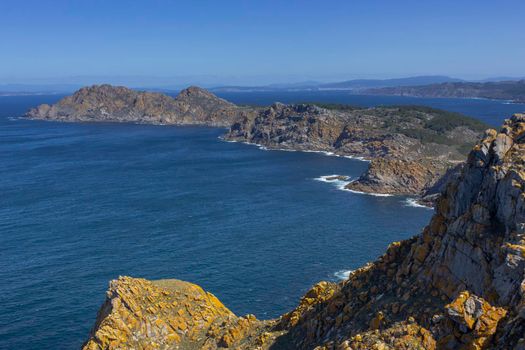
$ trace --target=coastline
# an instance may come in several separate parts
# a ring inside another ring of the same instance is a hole
[[[315,153],[319,153],[328,156],[345,158],[369,163],[371,160],[361,156],[344,155],[335,153],[330,151],[316,150],[299,149],[291,148],[280,148],[272,146],[267,146],[260,144],[247,141],[233,140],[224,138],[224,135],[222,135],[217,138],[225,142],[234,143],[240,143],[248,145],[255,146],[262,150],[269,151],[275,151],[294,152]]]

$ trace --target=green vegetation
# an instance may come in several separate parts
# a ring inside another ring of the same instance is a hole
[[[433,115],[433,118],[425,122],[424,127],[439,132],[444,132],[452,130],[457,127],[464,126],[474,130],[482,132],[489,127],[489,126],[482,122],[473,118],[464,115],[459,113],[446,111],[424,106],[414,106],[409,105],[405,106],[396,106],[401,114],[401,116],[409,116],[414,117],[414,113],[421,113]]]
[[[424,106],[416,106],[408,105],[406,106],[383,107],[386,109],[396,108],[390,115],[391,118],[386,119],[385,123],[387,127],[394,131],[419,140],[423,143],[433,143],[451,145],[455,146],[460,153],[466,154],[470,151],[472,144],[460,138],[455,137],[449,132],[458,127],[465,127],[481,133],[490,126],[473,118],[458,113],[446,111]],[[415,125],[412,127],[405,127],[408,125]],[[419,123],[420,127],[416,127]]]

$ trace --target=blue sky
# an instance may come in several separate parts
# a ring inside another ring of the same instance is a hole
[[[365,77],[380,78],[434,74],[473,78],[495,76],[525,76],[525,31],[523,24],[525,0],[434,1],[394,0],[301,1],[287,0],[160,1],[72,0],[37,1],[1,0],[0,5],[0,83],[37,81],[44,82],[87,80],[133,79],[144,83],[161,84],[173,79],[244,84],[312,80],[331,81]]]

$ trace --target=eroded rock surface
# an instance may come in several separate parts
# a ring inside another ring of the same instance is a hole
[[[84,345],[82,349],[172,349],[176,348],[199,349],[215,349],[219,347],[242,347],[246,343],[255,344],[264,340],[264,330],[272,325],[271,321],[260,322],[252,315],[237,317],[214,296],[196,285],[178,280],[161,280],[151,282],[140,278],[121,277],[117,280],[111,281],[105,302],[99,312],[96,324],[91,333],[90,338]]]
[[[395,194],[432,194],[440,192],[435,185],[444,174],[460,162],[485,129],[485,125],[453,113],[445,112],[423,107],[409,107],[343,108],[339,106],[329,109],[307,104],[287,105],[277,103],[255,115],[247,116],[232,125],[226,139],[245,141],[262,145],[268,148],[323,151],[338,155],[364,158],[372,161],[368,171],[359,178],[348,185],[348,189],[364,192]],[[433,188],[436,192],[426,193]]]
[[[111,284],[106,303],[102,308],[86,349],[165,348],[313,349],[525,349],[525,130],[525,114],[516,114],[504,124],[500,132],[489,130],[471,152],[460,174],[447,185],[429,225],[418,235],[405,241],[392,243],[383,256],[352,273],[347,280],[337,284],[326,282],[319,282],[302,298],[297,308],[275,320],[259,321],[250,316],[240,318],[234,315],[214,298],[197,287],[179,282],[173,285],[123,277]]]

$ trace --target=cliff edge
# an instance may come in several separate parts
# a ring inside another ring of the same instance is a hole
[[[352,273],[347,280],[337,284],[325,282],[318,283],[301,299],[297,308],[275,320],[259,321],[252,316],[236,317],[214,298],[194,285],[161,281],[153,282],[125,277],[111,282],[106,301],[99,313],[96,324],[84,349],[121,349],[125,348],[164,349],[170,348],[197,349],[237,348],[242,349],[490,349],[525,349],[525,282],[525,114],[516,114],[504,123],[500,131],[488,130],[472,150],[459,174],[445,186],[444,192],[437,202],[436,211],[429,224],[419,235],[405,241],[392,243],[383,256]]]

